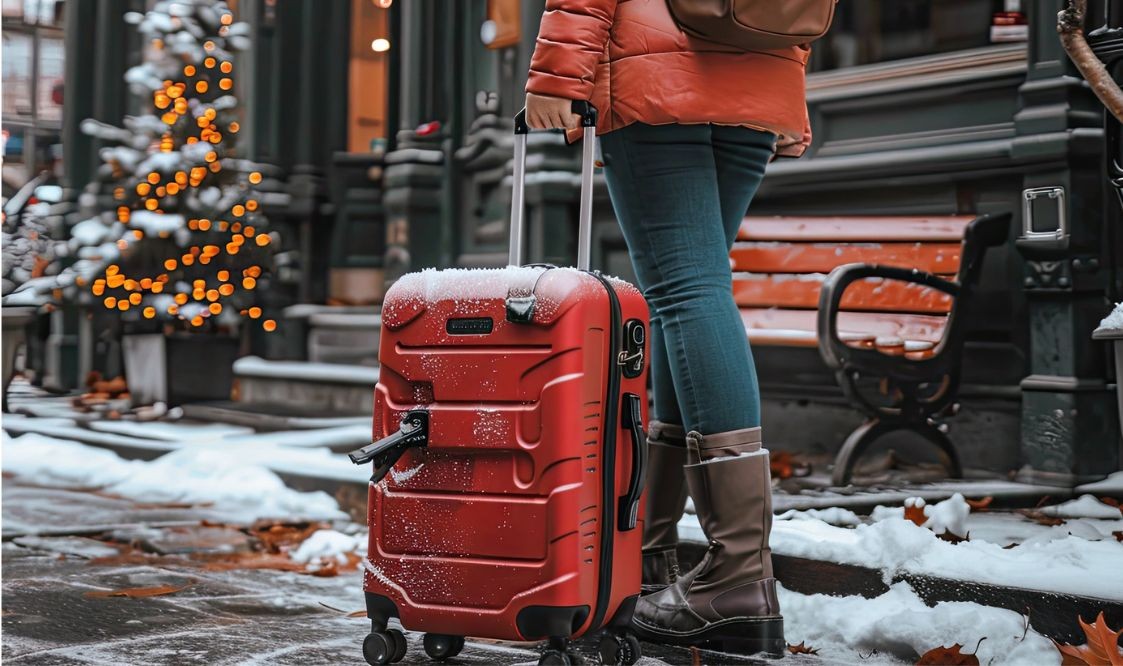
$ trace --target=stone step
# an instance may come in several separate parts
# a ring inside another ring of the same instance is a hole
[[[382,317],[378,314],[332,313],[316,313],[308,318],[308,337],[307,346],[308,360],[312,362],[335,363],[373,366],[378,364],[378,348]]]
[[[252,405],[267,405],[271,407],[292,407],[306,413],[319,413],[321,418],[373,414],[373,391],[378,379],[378,368],[373,366],[303,361],[284,361],[268,360],[257,357],[243,357],[234,363],[234,372],[239,389],[239,401]]]

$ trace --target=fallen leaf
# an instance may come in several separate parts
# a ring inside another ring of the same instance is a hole
[[[186,584],[178,586],[168,585],[145,587],[126,588],[114,590],[99,590],[86,592],[84,596],[92,598],[99,598],[120,597],[135,598],[161,596],[177,593],[192,585],[196,581],[192,581]]]
[[[817,655],[820,651],[816,648],[805,646],[805,642],[801,641],[801,643],[797,645],[788,644],[787,647],[788,651],[792,654],[804,654]]]
[[[1101,502],[1110,506],[1123,509],[1123,503],[1120,502],[1120,500],[1113,497],[1105,497],[1107,496],[1099,498]]]
[[[993,501],[993,496],[987,496],[977,500],[971,499],[967,499],[966,502],[969,506],[972,512],[986,511]]]
[[[1048,526],[1056,526],[1064,524],[1065,520],[1057,517],[1049,516],[1037,510],[1030,510],[1022,509],[1017,512],[1029,519],[1041,525]]]
[[[927,517],[924,513],[924,502],[919,498],[910,498],[905,502],[904,513],[904,518],[912,522],[918,526],[923,526],[927,521]]]
[[[935,535],[940,539],[953,544],[957,544],[963,542],[970,541],[968,532],[967,536],[961,537],[949,531],[945,530],[945,532]]]
[[[980,662],[978,658],[975,654],[963,654],[961,650],[963,646],[960,644],[956,644],[950,647],[939,647],[931,649],[921,656],[917,662],[917,666],[932,665],[963,666],[979,666]]]
[[[1118,541],[1123,542],[1123,530],[1119,530],[1121,531],[1113,531],[1112,534],[1117,540]]]
[[[1062,664],[1085,665],[1098,665],[1123,666],[1123,652],[1120,648],[1118,642],[1123,629],[1113,631],[1109,628],[1101,611],[1094,622],[1090,624],[1084,622],[1082,618],[1078,617],[1081,628],[1088,640],[1084,645],[1075,646],[1053,642],[1062,656]]]

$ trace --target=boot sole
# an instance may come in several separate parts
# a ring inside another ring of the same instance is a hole
[[[750,655],[762,652],[775,656],[783,656],[786,649],[782,617],[762,618],[731,618],[712,623],[703,628],[688,632],[676,632],[661,628],[654,628],[633,618],[632,627],[639,638],[650,642],[695,647],[734,654]]]

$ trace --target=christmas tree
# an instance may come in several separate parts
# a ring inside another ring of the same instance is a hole
[[[129,12],[124,19],[137,27],[145,45],[143,62],[125,74],[131,90],[142,98],[145,115],[125,117],[122,128],[86,119],[82,130],[110,144],[99,151],[103,164],[92,187],[83,195],[82,204],[101,208],[96,215],[74,226],[70,246],[77,260],[76,284],[91,291],[108,308],[135,322],[151,320],[190,329],[235,327],[240,315],[255,320],[269,332],[277,326],[255,304],[255,292],[266,286],[277,239],[268,229],[253,187],[262,182],[262,172],[254,163],[235,157],[234,146],[240,127],[234,88],[234,52],[250,47],[249,26],[235,20],[225,2],[213,0],[158,1],[148,13]]]

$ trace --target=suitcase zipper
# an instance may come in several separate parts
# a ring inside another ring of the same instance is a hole
[[[610,305],[610,351],[608,355],[609,373],[603,425],[604,445],[602,464],[602,498],[600,561],[597,600],[589,630],[597,630],[603,624],[611,597],[613,554],[613,546],[616,529],[615,512],[616,496],[615,487],[616,439],[619,423],[618,419],[620,392],[621,366],[616,362],[620,344],[621,311],[619,299],[610,282],[598,271],[589,271],[590,275],[600,281],[607,291]]]

